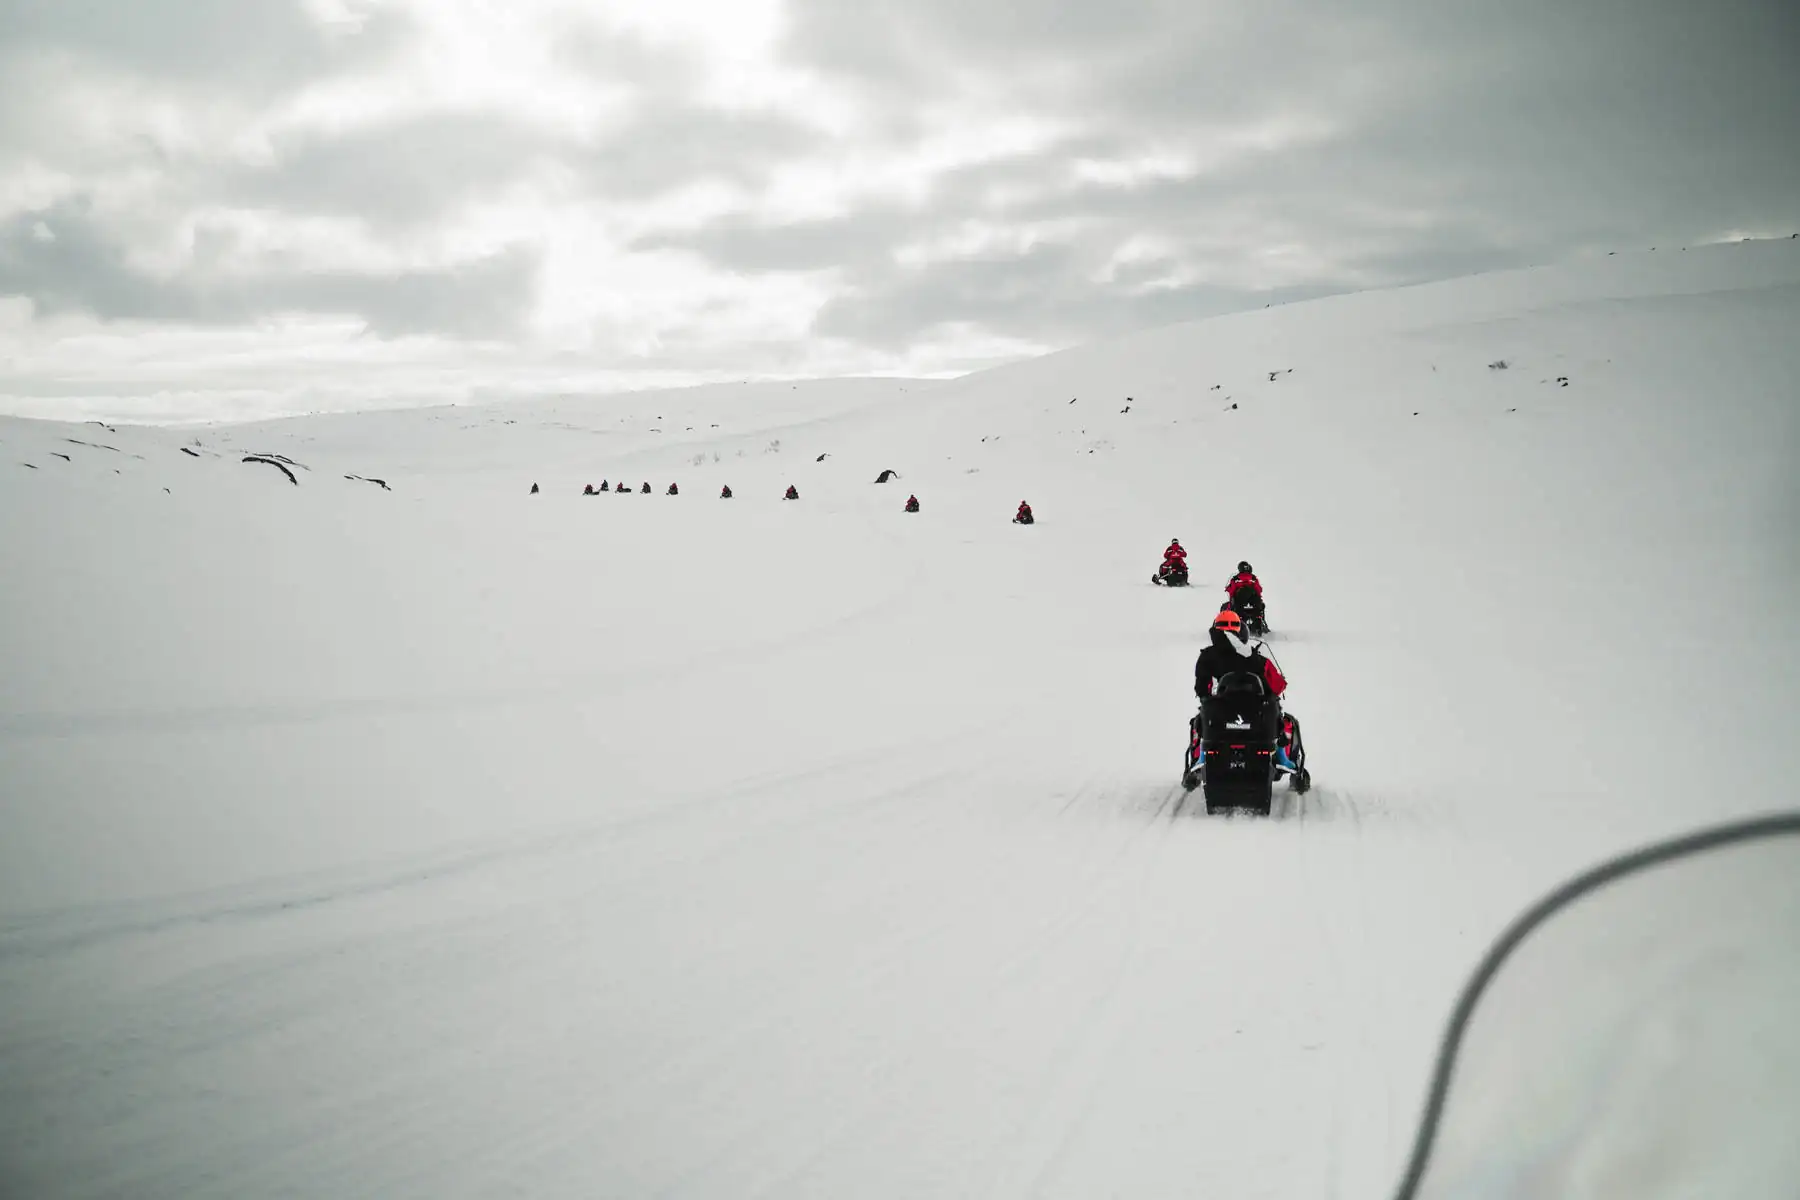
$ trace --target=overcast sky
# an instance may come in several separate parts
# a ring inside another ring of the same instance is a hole
[[[1800,227],[1800,3],[1787,0],[894,0],[0,0],[0,410],[75,417],[220,417],[774,376],[954,373],[1131,330],[1277,301],[1640,247],[1788,233]]]

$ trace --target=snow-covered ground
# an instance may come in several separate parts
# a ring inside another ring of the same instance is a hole
[[[1707,822],[1793,803],[1779,751],[1800,693],[1800,241],[1641,254],[1295,305],[1163,329],[949,382],[878,380],[777,384],[185,429],[0,420],[0,1128],[0,1194],[25,1196],[1366,1197],[1389,1190],[1407,1150],[1437,1036],[1461,979],[1502,923],[1549,885],[1611,851]],[[1177,788],[1196,650],[1239,557],[1259,571],[1317,785],[1267,819],[1207,816]],[[1147,582],[1171,535],[1188,546],[1199,587],[1167,592]],[[579,495],[602,480],[652,483],[653,495]],[[298,485],[248,452],[291,458]],[[1026,498],[1040,523],[1008,522]]]

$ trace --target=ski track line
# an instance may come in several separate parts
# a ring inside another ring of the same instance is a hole
[[[678,1111],[683,1098],[701,1094],[710,1080],[733,1077],[731,1071],[720,1071],[742,1047],[779,1028],[803,1026],[825,1018],[840,996],[820,996],[802,983],[845,963],[841,943],[821,949],[811,960],[789,960],[793,978],[779,991],[767,992],[739,1011],[740,1019],[714,1029],[710,1036],[687,1043],[677,1054],[609,1075],[604,1093],[578,1110],[509,1139],[505,1144],[467,1152],[467,1162],[510,1175],[579,1140],[594,1122],[613,1123],[623,1097],[631,1097],[632,1107],[643,1107],[646,1095],[660,1091],[669,1096],[667,1111]],[[895,975],[908,968],[898,950],[937,938],[962,920],[960,912],[948,911],[938,921],[914,927],[898,937],[870,946],[862,956],[865,964],[850,971],[857,993],[887,988]],[[789,1125],[789,1113],[777,1111],[757,1120],[737,1136],[718,1146],[705,1162],[661,1186],[656,1194],[674,1194],[705,1176],[714,1164],[730,1160],[741,1147],[760,1143],[768,1132]],[[890,788],[890,799],[903,798],[915,790],[920,780]],[[392,1137],[414,1136],[418,1121],[391,1132]]]
[[[1125,1032],[1125,984],[1142,957],[1149,906],[1145,899],[1164,870],[1174,842],[1173,829],[1187,795],[1178,786],[1165,792],[1145,826],[1157,830],[1156,836],[1133,839],[1131,845],[1150,839],[1149,861],[1132,875],[1132,899],[1126,903],[1131,934],[1120,962],[1099,994],[1085,1007],[1083,1019],[1065,1040],[1052,1081],[1039,1092],[1040,1098],[1026,1121],[1019,1125],[1012,1140],[1013,1165],[999,1174],[982,1193],[988,1195],[1036,1195],[1049,1186],[1064,1166],[1080,1132],[1093,1113],[1115,1049]],[[1034,1166],[1023,1165],[1017,1156],[1028,1151],[1036,1161]],[[1043,1130],[1041,1136],[1030,1136],[1031,1130]]]
[[[1035,926],[1032,943],[1009,957],[997,978],[1015,979],[1066,941],[1070,933],[1091,921],[1109,917],[1096,900],[1123,885],[1118,864],[1160,827],[1159,844],[1166,845],[1167,825],[1161,819],[1175,793],[1165,794],[1147,820],[1133,827],[1134,831],[1117,840],[1105,861],[1093,864],[1083,877],[1088,886],[1061,908],[1059,915]],[[1085,1057],[1090,1064],[1119,1038],[1122,1027],[1117,1018],[1117,1001],[1142,942],[1142,904],[1133,905],[1133,939],[1122,964],[1110,974],[1111,983],[1085,1008],[1085,1017],[1072,1026],[1061,1045],[1097,1048]],[[1073,1053],[1066,1050],[1056,1058],[1062,1065],[1053,1072],[1064,1081],[1051,1085],[1038,1105],[1015,1126],[1015,1134],[1008,1144],[1016,1149],[1023,1131],[1042,1122],[1049,1107],[1075,1108],[1075,1115],[1060,1121],[1065,1130],[1056,1140],[1057,1149],[1037,1170],[1039,1176],[1054,1168],[1091,1104],[1095,1088],[1105,1071],[1091,1065],[1082,1069],[1085,1082],[1077,1086],[1076,1101],[1058,1100],[1058,1095],[1067,1091]],[[861,1125],[861,1114],[838,1121],[828,1139],[802,1163],[754,1191],[751,1196],[764,1196],[800,1177]],[[1085,778],[1062,810],[1097,791],[1101,795],[1136,793],[1136,787],[1096,787],[1094,775]],[[896,1055],[885,1055],[876,1074],[885,1078]],[[1140,894],[1148,885],[1145,873],[1135,874]],[[860,1108],[873,1109],[873,1102]]]
[[[1302,873],[1307,901],[1304,907],[1312,919],[1314,937],[1321,950],[1320,959],[1329,964],[1331,984],[1321,1006],[1329,1011],[1321,1014],[1328,1031],[1333,1100],[1328,1134],[1325,1183],[1328,1196],[1341,1195],[1343,1151],[1346,1135],[1346,1114],[1355,1102],[1355,1078],[1346,1061],[1352,1046],[1366,1037],[1366,1001],[1356,1013],[1349,1013],[1346,1001],[1356,992],[1340,940],[1327,913],[1346,898],[1321,895],[1318,864],[1321,859],[1318,824],[1316,820],[1309,826],[1305,796],[1295,796],[1300,850],[1309,862]],[[1351,958],[1369,969],[1367,956],[1352,950]],[[1353,882],[1348,889],[1360,895],[1363,889]],[[1360,830],[1353,839],[1360,847]]]
[[[691,796],[674,798],[646,809],[498,845],[428,858],[401,867],[333,870],[229,887],[222,892],[191,893],[159,899],[110,903],[97,910],[85,905],[48,910],[16,918],[0,928],[0,965],[14,958],[45,959],[117,939],[152,936],[185,927],[277,918],[412,888],[436,885],[461,877],[535,858],[557,858],[584,853],[594,844],[644,832],[798,783],[870,768],[871,764],[916,757],[922,743],[909,741],[849,752],[800,772],[774,772]],[[986,726],[929,740],[923,744],[936,749],[987,736],[1015,719],[1006,718]],[[122,910],[133,916],[82,920],[82,915]],[[939,780],[956,776],[956,771],[941,771],[930,776]],[[838,806],[819,805],[819,815],[829,816]],[[167,908],[163,914],[143,914],[145,908]]]
[[[1030,940],[1018,944],[1002,958],[994,977],[997,982],[1014,980],[1056,949],[1073,929],[1098,918],[1095,901],[1100,895],[1123,884],[1117,864],[1158,827],[1154,816],[1151,821],[1128,827],[1131,831],[1116,839],[1101,861],[1092,861],[1082,876],[1084,887],[1067,889],[1057,911],[1033,924]],[[863,1066],[861,1073],[871,1081],[861,1099],[850,1106],[800,1164],[789,1167],[748,1195],[776,1194],[820,1162],[858,1128],[877,1115],[886,1098],[875,1084],[892,1077],[898,1061],[907,1051],[896,1047]],[[705,1162],[663,1189],[671,1195],[704,1179],[709,1172],[733,1158],[742,1147],[758,1143],[766,1130],[787,1125],[787,1117],[777,1112],[717,1149]],[[903,967],[889,951],[886,969],[858,971],[855,985],[861,992],[886,984],[889,977]],[[962,914],[954,912],[928,930],[915,932],[902,940],[904,946],[936,936],[961,922]],[[961,1014],[948,1014],[935,1021],[914,1027],[930,1033],[940,1031]],[[785,1017],[794,1015],[791,1005],[773,1003]],[[735,1033],[720,1039],[734,1045],[742,1038]],[[1124,976],[1116,974],[1114,987]]]

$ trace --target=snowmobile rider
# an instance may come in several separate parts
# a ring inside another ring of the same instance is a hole
[[[732,491],[728,485],[723,486],[720,494],[720,498],[732,498],[733,495]]]
[[[1237,573],[1227,583],[1225,589],[1228,596],[1234,596],[1238,589],[1247,586],[1253,589],[1259,599],[1263,598],[1263,587],[1253,572],[1249,561],[1240,561],[1237,565]]]
[[[1210,643],[1198,656],[1195,668],[1195,689],[1197,697],[1204,699],[1211,695],[1218,679],[1229,673],[1249,671],[1259,673],[1272,696],[1281,697],[1287,686],[1286,680],[1274,663],[1262,654],[1260,645],[1251,641],[1243,632],[1242,620],[1235,611],[1228,608],[1216,615],[1210,634]]]
[[[784,495],[784,499],[792,500],[800,498],[796,487],[790,484]]]
[[[669,486],[667,492],[664,494],[671,496],[679,495],[678,487],[676,483],[672,482]]]
[[[1022,500],[1013,520],[1016,523],[1032,523],[1034,519],[1032,511],[1028,503]]]
[[[920,511],[920,505],[916,495],[910,495],[904,506],[904,511],[911,513],[915,513]]]
[[[1165,579],[1178,572],[1185,576],[1187,570],[1186,563],[1187,553],[1177,539],[1172,539],[1169,547],[1165,550],[1162,563],[1158,572],[1158,576]]]

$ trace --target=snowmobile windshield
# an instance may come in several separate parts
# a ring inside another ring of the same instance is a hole
[[[1451,1018],[1409,1165],[1397,1195],[1402,1200],[1504,1200],[1546,1197],[1792,1197],[1800,1171],[1800,891],[1800,811],[1704,831],[1612,860],[1559,888],[1509,926],[1477,970]]]

